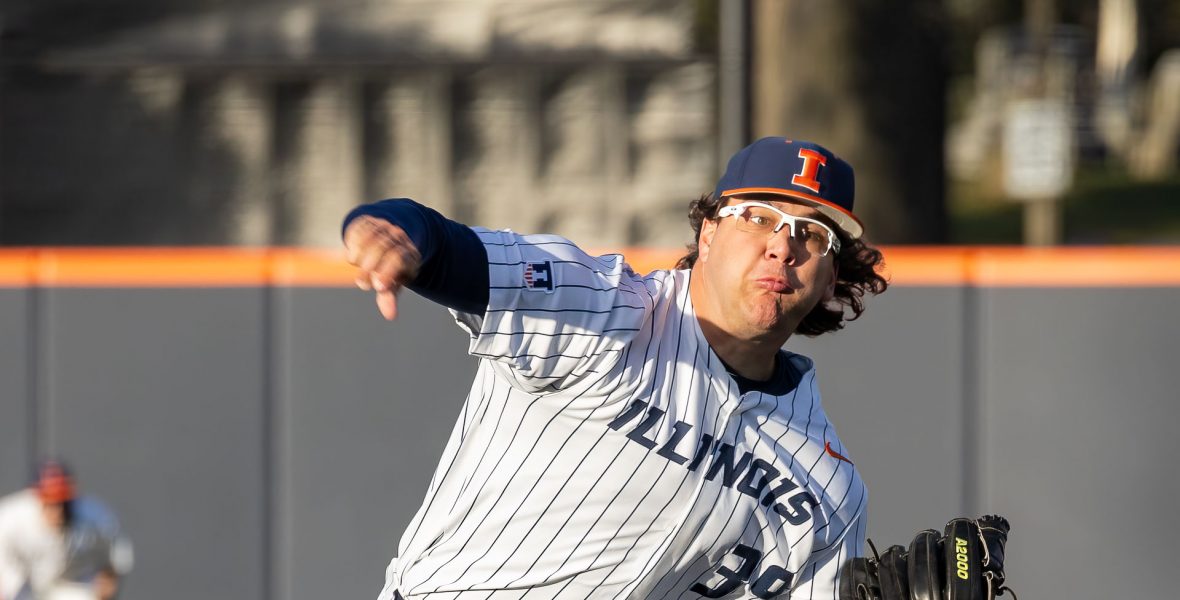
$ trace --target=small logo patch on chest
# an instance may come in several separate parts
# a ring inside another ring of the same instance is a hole
[[[546,293],[553,293],[555,285],[554,278],[554,273],[551,261],[525,263],[525,267],[523,279],[526,289],[533,291],[543,291]]]

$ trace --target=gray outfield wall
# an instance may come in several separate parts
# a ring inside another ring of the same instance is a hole
[[[50,451],[72,460],[84,487],[114,505],[136,544],[137,566],[125,589],[124,600],[373,598],[381,585],[383,570],[427,485],[476,365],[465,353],[465,338],[442,310],[406,293],[398,322],[381,321],[369,295],[343,288],[264,287],[215,288],[0,288],[0,490],[21,487],[34,455]],[[827,409],[871,490],[870,534],[881,546],[907,542],[919,528],[938,527],[955,515],[998,511],[1014,523],[1009,553],[1009,579],[1022,598],[1167,598],[1171,540],[1180,529],[1174,503],[1180,492],[1175,465],[1180,453],[1176,424],[1180,288],[982,288],[948,285],[896,288],[871,301],[864,317],[833,337],[792,341],[787,348],[816,357]],[[1077,577],[1079,558],[1102,575]]]

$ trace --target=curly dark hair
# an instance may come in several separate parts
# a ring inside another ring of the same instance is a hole
[[[846,321],[856,320],[864,311],[863,297],[867,291],[877,296],[888,288],[888,282],[879,272],[884,262],[882,253],[861,239],[851,239],[838,228],[833,226],[839,237],[841,249],[836,256],[838,271],[833,300],[817,305],[802,321],[795,332],[810,337],[842,329]],[[694,233],[693,241],[687,246],[689,251],[676,265],[676,269],[691,269],[699,255],[698,241],[705,219],[716,220],[718,211],[724,202],[724,198],[714,198],[712,194],[706,194],[691,203],[689,209],[689,220]],[[852,312],[848,315],[846,309]]]

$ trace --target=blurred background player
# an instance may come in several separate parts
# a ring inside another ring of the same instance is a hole
[[[124,536],[112,511],[94,496],[79,495],[73,475],[65,464],[56,460],[47,460],[38,465],[31,486],[0,499],[0,600],[109,600],[117,596],[121,579],[130,571],[133,561],[130,541]]]

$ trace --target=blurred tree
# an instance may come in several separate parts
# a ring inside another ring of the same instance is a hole
[[[995,26],[1019,24],[1025,15],[1026,0],[947,0],[950,67],[953,75],[969,74],[974,68],[975,46],[983,32]],[[1147,74],[1163,52],[1171,48],[1180,47],[1180,3],[1175,0],[1135,0],[1141,19],[1140,33],[1142,50],[1141,75]],[[1053,0],[1052,15],[1058,23],[1076,25],[1093,34],[1098,27],[1099,0]]]
[[[703,54],[714,54],[718,52],[720,11],[719,0],[693,0],[693,10],[694,14],[693,27],[693,42],[695,50]]]
[[[752,96],[754,137],[783,134],[816,141],[832,149],[855,166],[857,178],[857,211],[874,241],[886,243],[937,243],[947,241],[944,153],[947,15],[942,0],[918,0],[902,3],[885,3],[862,0],[831,2],[820,0],[755,0],[753,10],[753,42]]]

